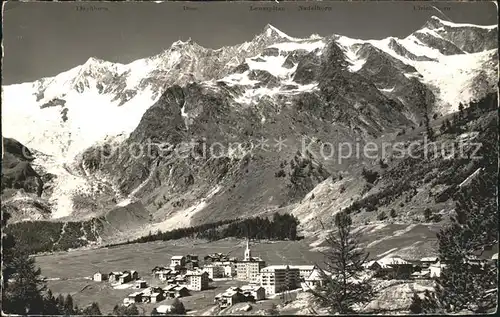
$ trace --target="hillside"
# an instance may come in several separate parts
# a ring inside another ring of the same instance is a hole
[[[2,164],[2,201],[16,219],[36,221],[15,224],[19,235],[24,232],[23,226],[41,228],[54,233],[43,237],[43,244],[75,236],[75,246],[131,240],[159,230],[166,231],[239,218],[271,215],[275,212],[294,214],[300,221],[302,230],[314,247],[320,247],[323,234],[321,223],[328,223],[337,211],[348,210],[361,230],[370,230],[375,241],[381,233],[403,238],[394,248],[411,254],[416,247],[426,254],[433,247],[419,246],[421,230],[432,233],[453,209],[451,198],[457,188],[479,173],[489,172],[496,163],[496,145],[492,144],[497,127],[495,86],[497,75],[496,27],[453,23],[433,17],[421,28],[402,39],[391,37],[380,40],[358,40],[335,34],[324,37],[294,38],[269,25],[248,42],[215,50],[205,48],[192,41],[178,42],[159,54],[124,65],[91,58],[84,64],[50,78],[4,87],[3,135],[19,140],[34,153],[34,159],[24,160],[15,155],[21,146],[15,141],[4,138],[5,153]],[[464,150],[462,154],[427,156],[425,141],[431,127],[436,148],[449,145]],[[375,156],[351,152],[374,145],[377,149]],[[473,141],[483,144],[476,159]]]

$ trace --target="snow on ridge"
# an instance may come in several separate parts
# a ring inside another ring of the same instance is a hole
[[[313,83],[305,85],[301,85],[290,81],[286,81],[285,85],[294,86],[285,89],[281,86],[270,88],[265,87],[253,88],[246,89],[241,95],[234,99],[236,103],[243,104],[257,104],[261,98],[266,97],[273,97],[277,95],[293,95],[298,94],[303,92],[314,91],[316,90],[318,85],[317,83]]]
[[[325,45],[325,43],[321,40],[317,41],[313,41],[295,42],[285,42],[274,44],[269,46],[269,48],[277,48],[278,50],[287,52],[291,51],[300,50],[304,50],[309,52],[313,51],[317,49],[322,49]]]
[[[492,50],[476,53],[442,56],[439,63],[428,61],[422,61],[414,62],[413,65],[423,77],[423,82],[431,87],[437,88],[437,104],[443,112],[447,112],[457,111],[459,102],[468,102],[474,97],[475,93],[473,86],[475,77],[482,71],[491,72],[491,78],[495,78],[498,70],[498,64],[495,69],[491,69],[482,65],[490,60],[490,53],[496,52],[496,48]]]
[[[418,38],[413,35],[411,35],[403,39],[397,41],[410,52],[417,56],[425,56],[431,58],[438,59],[444,56],[439,50],[430,47],[421,42]]]
[[[394,87],[390,88],[379,88],[378,87],[379,91],[384,92],[392,92],[394,91]]]
[[[112,96],[100,94],[96,88],[89,89],[82,93],[71,90],[64,97],[66,102],[64,106],[67,111],[67,118],[64,122],[60,107],[52,107],[41,109],[34,94],[28,88],[32,88],[28,85],[12,85],[3,87],[4,93],[4,100],[2,112],[3,128],[4,135],[8,135],[18,140],[26,145],[44,153],[65,159],[69,159],[106,136],[132,132],[139,122],[143,114],[155,101],[152,97],[153,92],[148,88],[136,96],[118,108],[119,101],[111,101]],[[20,130],[19,125],[29,128]]]
[[[289,40],[299,40],[299,39],[292,37],[286,34],[270,24],[267,24],[265,28],[265,31],[267,36],[271,36],[273,32],[277,33],[278,35],[279,36],[285,38]]]
[[[197,213],[204,209],[208,205],[208,201],[223,188],[219,185],[218,185],[207,193],[205,197],[201,198],[199,202],[185,209],[176,211],[165,220],[161,222],[154,224],[152,230],[161,230],[163,231],[186,227],[190,226],[191,222],[191,218]]]
[[[366,59],[359,58],[357,55],[359,48],[353,48],[354,45],[363,43],[364,41],[349,38],[344,36],[340,36],[337,40],[337,42],[341,47],[348,61],[351,65],[347,67],[350,72],[356,72],[360,70],[366,62]]]
[[[266,71],[278,78],[283,78],[288,76],[296,70],[297,65],[290,69],[283,67],[284,62],[288,56],[278,55],[280,56],[265,56],[260,55],[250,58],[246,58],[245,61],[251,70],[261,70]],[[263,61],[257,61],[254,59],[260,59]]]
[[[497,28],[497,25],[489,25],[487,26],[483,25],[479,25],[467,23],[456,23],[440,19],[440,18],[436,16],[432,16],[431,19],[436,20],[440,23],[446,26],[451,27],[470,27],[486,29],[493,29]]]
[[[245,71],[245,72],[241,74],[237,73],[231,74],[217,81],[222,81],[228,85],[229,86],[241,85],[244,86],[252,86],[260,82],[256,80],[250,80],[248,76],[249,72],[250,71]]]
[[[443,39],[441,35],[436,32],[436,30],[443,31],[445,30],[442,28],[433,30],[426,27],[425,27],[421,29],[416,31],[416,33],[423,33],[431,35],[438,38]]]

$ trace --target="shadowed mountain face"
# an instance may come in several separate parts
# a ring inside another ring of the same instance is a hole
[[[435,39],[440,38],[444,41],[451,43],[461,51],[469,53],[475,53],[487,50],[497,49],[499,44],[495,43],[498,36],[498,29],[496,26],[488,27],[480,27],[469,24],[457,24],[442,20],[436,17],[432,17],[424,26],[423,30],[427,29],[431,30],[432,35]]]
[[[35,190],[56,217],[67,219],[87,218],[113,211],[113,220],[126,205],[140,220],[142,228],[124,225],[131,235],[140,235],[151,228],[165,230],[186,226],[278,211],[303,213],[301,208],[312,192],[330,182],[332,187],[346,175],[358,182],[362,166],[373,164],[373,159],[342,153],[342,144],[360,145],[393,137],[403,130],[416,129],[427,118],[454,111],[460,103],[482,98],[494,89],[496,63],[496,28],[456,24],[432,18],[427,24],[404,39],[391,38],[369,41],[353,39],[338,35],[299,39],[291,37],[269,25],[250,41],[216,50],[204,48],[191,41],[174,43],[169,49],[155,56],[122,65],[91,58],[84,64],[52,78],[45,78],[35,82],[5,87],[4,132],[36,150],[35,168],[23,161],[6,183],[5,188],[33,190],[32,182],[18,181],[27,178],[38,180],[41,173],[53,174],[46,196]],[[347,206],[358,199],[367,189],[356,188],[350,198],[338,205]],[[19,122],[27,122],[25,130],[19,131]],[[310,217],[319,212],[317,206],[311,209]]]
[[[4,153],[2,163],[2,192],[7,189],[22,189],[28,193],[33,193],[41,196],[43,185],[43,183],[40,177],[33,169],[30,163],[34,158],[30,150],[16,140],[9,138],[3,139],[4,149]]]

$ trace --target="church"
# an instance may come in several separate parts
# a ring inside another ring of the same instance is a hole
[[[242,261],[238,261],[237,266],[237,278],[243,280],[249,281],[251,283],[259,283],[260,273],[261,269],[265,267],[265,261],[258,257],[252,257],[248,239],[247,239],[245,252],[244,253],[244,257]]]

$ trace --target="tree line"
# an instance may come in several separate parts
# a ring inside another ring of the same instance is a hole
[[[231,237],[257,239],[282,240],[298,240],[297,229],[299,222],[297,218],[289,214],[284,214],[274,213],[271,219],[264,217],[255,217],[246,219],[231,223],[221,228],[215,228],[198,233],[196,238],[204,238],[211,241]]]
[[[98,304],[94,303],[82,309],[75,305],[72,298],[69,294],[65,296],[61,294],[57,297],[52,294],[51,290],[47,288],[46,281],[41,275],[41,270],[36,267],[34,258],[29,256],[26,249],[18,247],[17,242],[13,235],[5,232],[5,228],[10,215],[4,212],[2,216],[2,307],[4,313],[24,315],[101,315]]]
[[[18,248],[21,248],[29,254],[34,254],[44,252],[65,251],[71,248],[78,248],[86,245],[91,241],[97,241],[98,237],[96,233],[102,229],[102,224],[98,218],[95,218],[87,221],[73,222],[28,221],[9,224],[4,230],[15,237]],[[81,238],[82,232],[86,232],[86,240]]]
[[[185,238],[207,239],[211,241],[218,240],[230,237],[257,239],[282,240],[297,240],[301,238],[297,235],[297,229],[299,222],[294,215],[274,213],[270,220],[268,217],[256,217],[244,219],[239,218],[221,221],[195,226],[180,228],[163,232],[160,230],[155,233],[151,232],[146,236],[120,243],[106,246],[109,247],[134,243],[143,243],[155,241],[162,241],[175,240]]]

